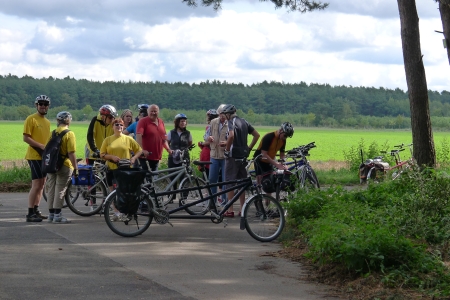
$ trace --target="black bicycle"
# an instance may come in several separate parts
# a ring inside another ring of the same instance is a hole
[[[245,230],[255,239],[261,242],[270,242],[277,238],[281,233],[285,225],[285,214],[283,208],[275,198],[261,193],[260,187],[255,187],[250,176],[244,179],[223,182],[165,192],[157,192],[152,184],[145,186],[141,184],[134,187],[129,183],[136,183],[139,176],[145,177],[140,170],[120,170],[127,176],[118,176],[122,178],[127,178],[126,182],[119,181],[118,189],[109,194],[104,204],[105,220],[109,228],[118,235],[126,237],[133,237],[141,234],[146,231],[154,219],[157,224],[171,224],[169,219],[207,219],[216,224],[222,223],[224,219],[224,214],[239,198],[246,190],[256,189],[256,193],[248,198],[246,200],[240,215],[240,229]],[[174,193],[188,193],[196,190],[199,199],[191,201],[181,206],[167,211],[159,200],[162,196]],[[209,215],[190,215],[177,213],[190,207],[203,204],[207,202]],[[209,201],[234,189],[238,189],[233,198],[228,200],[227,204],[219,209],[216,205],[216,201]],[[225,185],[234,185],[213,194],[210,187]],[[241,161],[246,164],[246,158]],[[123,185],[125,191],[120,191]],[[196,162],[198,164],[209,162]],[[260,156],[254,159],[260,160]]]

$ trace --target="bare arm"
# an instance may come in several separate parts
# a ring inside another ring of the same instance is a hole
[[[249,146],[248,146],[250,150],[253,149],[254,146],[258,140],[260,136],[260,135],[256,130],[252,130],[254,131],[250,134],[254,137],[253,138]]]
[[[31,138],[31,136],[27,134],[23,134],[23,141],[32,147],[39,148],[43,150],[44,150],[45,147],[46,146],[38,142]]]
[[[69,152],[68,155],[69,160],[71,161],[72,165],[76,171],[78,169],[78,165],[77,164],[75,152]]]

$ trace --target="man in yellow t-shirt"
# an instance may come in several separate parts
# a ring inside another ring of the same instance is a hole
[[[46,174],[42,173],[41,165],[42,159],[41,155],[50,137],[50,121],[45,118],[49,108],[50,102],[50,98],[45,95],[40,95],[35,100],[35,105],[37,112],[27,117],[24,124],[23,135],[23,141],[29,145],[26,154],[25,159],[27,160],[31,170],[32,184],[28,198],[28,212],[26,216],[26,222],[41,222],[43,218],[47,220],[47,216],[42,215],[38,208],[41,198],[46,178]]]

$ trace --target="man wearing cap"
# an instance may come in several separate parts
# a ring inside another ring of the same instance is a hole
[[[143,118],[138,122],[136,132],[136,140],[143,150],[144,159],[139,159],[142,167],[148,171],[149,167],[152,171],[156,171],[162,156],[163,148],[170,154],[172,152],[168,144],[166,131],[164,123],[162,119],[158,118],[159,112],[159,107],[155,104],[151,104],[147,110],[148,116]]]

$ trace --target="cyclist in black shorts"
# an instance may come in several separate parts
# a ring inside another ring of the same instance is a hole
[[[28,212],[26,216],[26,222],[40,222],[48,217],[43,215],[38,209],[46,179],[46,174],[42,172],[41,166],[42,158],[41,156],[46,144],[50,137],[50,121],[45,116],[48,111],[50,103],[50,98],[45,95],[41,95],[36,98],[34,102],[37,112],[27,117],[24,124],[23,135],[23,141],[29,145],[25,157],[27,160],[31,170],[32,184],[29,194],[28,201]]]

